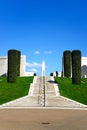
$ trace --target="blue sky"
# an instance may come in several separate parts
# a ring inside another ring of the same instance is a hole
[[[61,71],[62,69],[62,59],[63,51],[68,50],[73,50],[78,49],[82,51],[82,56],[87,56],[87,1],[85,0],[0,0],[0,56],[4,56],[7,55],[7,51],[10,49],[15,49],[20,50],[23,55],[26,55],[27,65],[27,71],[34,71],[41,75],[41,64],[43,60],[46,62],[46,75],[48,75],[52,72],[56,71]]]

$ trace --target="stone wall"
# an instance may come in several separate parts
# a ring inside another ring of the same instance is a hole
[[[4,57],[0,57],[0,76],[6,76],[7,74],[7,62],[8,64],[7,56],[2,56]]]
[[[82,71],[82,77],[86,78],[87,76],[87,57],[82,57],[81,61]]]
[[[0,57],[0,76],[4,76],[7,75],[8,61],[8,57],[7,56],[4,56]],[[20,76],[25,76],[26,74],[26,56],[24,55],[21,56],[20,70]]]
[[[21,58],[20,71],[20,76],[25,76],[26,74],[26,56],[22,55]]]

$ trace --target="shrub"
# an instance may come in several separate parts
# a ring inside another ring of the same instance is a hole
[[[37,76],[36,72],[35,74],[34,72],[34,76]]]
[[[50,76],[53,76],[53,73],[50,73]]]

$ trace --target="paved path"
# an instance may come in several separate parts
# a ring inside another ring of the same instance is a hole
[[[38,96],[43,96],[42,93],[41,79],[39,76],[35,82],[33,83],[28,96],[25,97],[3,105],[2,109],[0,109],[0,130],[45,130],[43,129],[48,130],[87,130],[87,110],[86,108],[82,109],[77,109],[78,108],[82,108],[86,106],[82,105],[81,105],[78,103],[68,100],[67,99],[60,96],[57,89],[56,84],[54,84],[54,80],[49,77],[46,77],[46,104],[44,105],[49,106],[45,108],[41,106],[41,102],[39,105],[38,102]],[[23,109],[17,108],[19,107],[25,107]],[[32,106],[35,108],[30,108],[30,106]],[[12,110],[11,107],[14,107]],[[26,107],[28,107],[29,108],[25,108]],[[62,109],[59,108],[63,107],[62,108]],[[75,108],[77,108],[76,109],[72,109]],[[37,108],[34,107],[36,106]],[[7,108],[9,109],[4,109]],[[11,108],[8,108],[9,107]],[[70,109],[67,109],[68,108]]]
[[[87,130],[87,112],[86,110],[82,110],[62,109],[29,109],[29,108],[24,109],[20,109],[14,108],[16,109],[0,109],[0,130]]]
[[[60,107],[69,108],[82,108],[87,107],[87,106],[84,105],[68,99],[61,96],[60,96],[59,92],[57,88],[58,88],[56,84],[54,83],[54,79],[51,77],[46,77],[45,80],[45,87],[46,85],[45,90],[45,107],[57,107],[62,108]],[[14,101],[7,103],[1,106],[4,107],[43,107],[44,105],[44,96],[42,82],[42,77],[36,77],[36,80],[35,78],[34,82],[31,87],[29,93],[29,95],[20,99],[18,99]]]

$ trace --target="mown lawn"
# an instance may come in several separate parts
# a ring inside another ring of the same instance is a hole
[[[10,101],[24,96],[27,95],[29,90],[30,84],[31,83],[33,82],[33,77],[17,77],[17,79],[16,83],[7,83],[7,79],[4,77],[0,77],[0,104],[2,104]]]
[[[55,81],[58,83],[59,89],[61,95],[74,100],[87,105],[87,79],[85,78],[81,79],[81,84],[76,85],[72,84],[72,82],[71,78],[63,78],[55,77]]]

